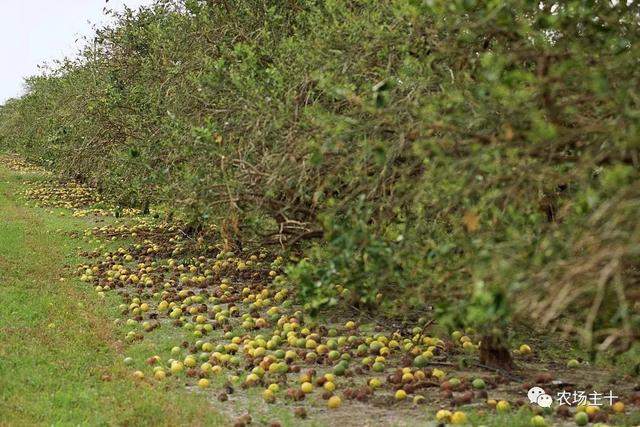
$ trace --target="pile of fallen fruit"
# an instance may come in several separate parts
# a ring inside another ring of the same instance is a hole
[[[260,248],[232,251],[223,244],[213,225],[194,237],[183,232],[179,226],[140,215],[85,230],[84,237],[98,243],[98,248],[81,254],[88,260],[77,268],[77,275],[102,297],[116,292],[121,299],[119,324],[127,330],[124,340],[131,343],[165,331],[175,341],[171,349],[160,349],[143,360],[124,359],[136,380],[151,384],[178,380],[222,402],[237,402],[229,412],[237,417],[249,405],[258,413],[267,412],[271,404],[278,404],[300,418],[313,418],[320,422],[337,413],[344,417],[344,424],[417,424],[432,421],[455,424],[485,423],[496,416],[513,426],[515,414],[525,414],[527,424],[541,426],[572,422],[576,424],[619,422],[640,404],[640,395],[632,383],[616,382],[616,398],[599,405],[586,402],[558,405],[555,401],[556,394],[613,387],[611,374],[601,374],[583,362],[574,359],[558,363],[543,363],[529,344],[522,344],[512,352],[519,369],[510,373],[477,364],[477,352],[481,343],[473,330],[443,332],[431,320],[422,318],[415,324],[391,329],[383,324],[333,315],[319,320],[304,315],[297,300],[295,284],[289,282],[282,270],[287,261]],[[25,196],[43,205],[74,209],[87,215],[100,198],[87,188],[72,183],[54,188],[54,180],[26,192]],[[526,391],[537,385],[555,398],[553,406],[545,408],[529,400]],[[245,425],[253,419],[249,414],[237,418],[237,425]],[[264,419],[277,426],[279,421],[269,414]],[[114,241],[134,242],[113,248]]]
[[[50,173],[45,169],[39,166],[33,164],[25,160],[21,157],[13,154],[4,153],[0,155],[0,164],[4,166],[11,171],[30,174],[50,175]]]
[[[112,206],[105,202],[101,195],[92,187],[72,181],[66,181],[48,180],[34,183],[24,194],[27,199],[35,201],[36,207],[50,208],[71,209],[73,217],[100,216],[135,216],[141,213],[140,209],[130,208],[120,208]]]

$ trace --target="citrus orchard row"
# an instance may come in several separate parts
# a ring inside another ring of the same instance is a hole
[[[393,411],[418,411],[441,422],[462,425],[470,422],[470,411],[477,415],[506,414],[529,406],[532,426],[543,426],[564,418],[573,418],[578,425],[594,422],[606,422],[612,414],[626,412],[622,401],[604,410],[596,406],[541,408],[526,402],[526,390],[535,383],[551,388],[559,386],[551,374],[530,375],[514,385],[514,378],[499,371],[473,369],[480,342],[473,329],[444,333],[433,327],[432,321],[422,317],[416,324],[390,328],[384,324],[347,317],[318,320],[305,315],[297,301],[295,287],[282,271],[286,260],[261,248],[232,251],[223,243],[214,225],[206,228],[196,236],[185,234],[179,226],[140,215],[126,221],[119,220],[85,230],[83,237],[96,245],[95,249],[81,254],[88,260],[75,271],[81,281],[91,285],[101,298],[115,292],[122,301],[119,307],[121,316],[114,321],[128,329],[123,339],[130,343],[144,339],[146,334],[166,330],[178,337],[167,355],[160,350],[143,360],[126,359],[134,379],[151,385],[178,379],[209,393],[221,403],[229,400],[230,395],[258,388],[265,403],[292,406],[295,417],[306,418],[309,412],[316,414],[337,409],[356,401]],[[88,187],[72,184],[56,186],[56,180],[45,184],[39,183],[25,193],[26,197],[44,206],[72,209],[75,216],[110,214],[108,210],[93,210],[90,206],[101,199]],[[530,345],[522,344],[512,352],[516,360],[533,362],[534,353]],[[569,359],[566,369],[583,369],[582,362]],[[116,248],[117,242],[133,242]]]

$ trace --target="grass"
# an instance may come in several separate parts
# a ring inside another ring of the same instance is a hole
[[[0,425],[166,425],[170,424],[221,425],[225,421],[204,397],[188,392],[177,384],[164,388],[131,380],[131,370],[121,362],[124,356],[120,338],[124,333],[109,320],[114,318],[116,304],[106,304],[95,293],[75,279],[69,278],[64,266],[76,264],[79,260],[69,256],[77,252],[78,241],[66,236],[61,230],[77,230],[87,225],[87,220],[44,214],[42,210],[23,206],[17,202],[17,196],[22,188],[21,177],[0,167]]]

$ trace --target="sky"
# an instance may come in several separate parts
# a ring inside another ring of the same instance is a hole
[[[19,97],[23,92],[23,78],[39,73],[37,65],[67,56],[74,56],[82,42],[78,37],[92,35],[92,24],[100,25],[109,22],[109,17],[104,15],[103,10],[105,6],[120,11],[125,5],[133,9],[145,4],[151,4],[150,0],[77,0],[0,0],[0,104],[13,97]]]

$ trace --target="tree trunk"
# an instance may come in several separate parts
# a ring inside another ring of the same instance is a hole
[[[502,369],[506,371],[510,371],[514,369],[515,365],[508,349],[507,349],[499,335],[495,334],[485,334],[482,338],[480,346],[480,362],[485,365],[494,368]]]

